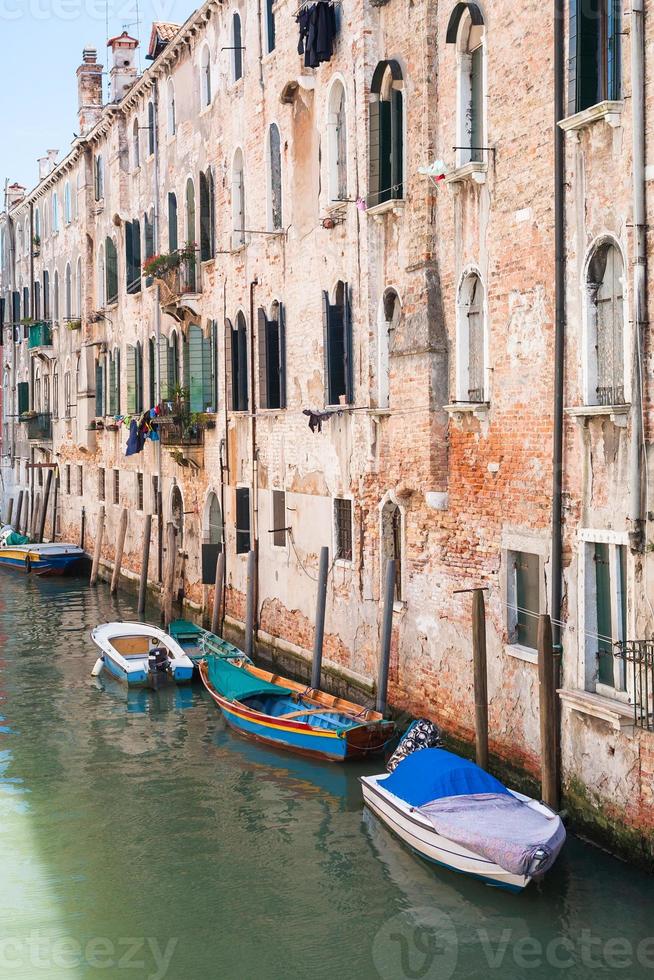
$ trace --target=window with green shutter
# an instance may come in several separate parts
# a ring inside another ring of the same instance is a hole
[[[185,385],[189,393],[189,408],[192,413],[201,413],[213,406],[211,359],[211,342],[209,338],[205,338],[200,326],[191,324],[188,329],[187,342],[185,346]]]
[[[402,75],[399,64],[395,61],[379,62],[373,75],[369,108],[369,175],[368,198],[369,206],[373,207],[386,201],[403,198],[404,122]]]
[[[572,115],[605,100],[619,100],[621,96],[621,11],[620,0],[570,0],[569,22],[568,97],[568,115]]]
[[[112,238],[108,236],[105,241],[105,265],[106,285],[105,289],[106,303],[110,305],[118,301],[118,262],[116,246]]]
[[[18,382],[17,387],[18,415],[20,415],[25,412],[29,411],[29,382]]]
[[[282,304],[273,302],[270,318],[262,307],[259,311],[258,326],[259,375],[259,400],[261,408],[274,409],[282,409],[286,407],[286,350],[284,312]]]
[[[118,348],[115,348],[109,362],[109,415],[120,415],[120,352]]]
[[[168,198],[168,246],[170,252],[177,251],[178,247],[178,225],[177,202],[176,195],[169,191]]]
[[[345,403],[352,404],[354,399],[352,354],[353,350],[352,328],[349,289],[347,283],[339,282],[337,286],[334,305],[330,303],[328,292],[323,292],[323,315],[326,389],[325,396],[326,404],[337,405],[344,399]]]
[[[95,407],[95,413],[96,417],[102,417],[105,413],[104,390],[104,365],[102,359],[98,359],[96,362],[95,372],[96,384]]]

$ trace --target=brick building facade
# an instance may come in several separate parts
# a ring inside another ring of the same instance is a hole
[[[106,102],[96,51],[86,50],[79,70],[79,136],[62,162],[45,156],[38,185],[27,194],[15,184],[2,217],[3,373],[3,515],[21,489],[33,516],[43,495],[42,472],[26,462],[56,462],[59,471],[57,538],[78,540],[84,510],[87,549],[92,549],[101,505],[107,516],[102,557],[112,562],[121,508],[130,508],[124,565],[138,572],[146,512],[155,514],[150,579],[161,581],[167,523],[177,525],[185,598],[209,609],[213,589],[202,581],[202,545],[226,548],[228,620],[234,628],[243,618],[247,552],[256,545],[259,638],[277,651],[305,656],[312,646],[318,551],[331,548],[325,659],[357,685],[376,676],[385,559],[398,560],[390,696],[394,706],[434,718],[464,740],[474,731],[469,595],[456,590],[486,586],[491,749],[502,760],[537,775],[540,763],[536,623],[542,611],[561,622],[561,752],[566,803],[578,822],[624,851],[652,860],[652,739],[629,662],[614,643],[647,638],[652,630],[649,536],[650,376],[646,310],[634,303],[641,261],[633,217],[652,172],[637,167],[639,63],[652,70],[635,40],[642,18],[606,3],[565,7],[564,211],[565,307],[561,608],[552,609],[553,467],[557,349],[554,24],[552,8],[538,4],[372,4],[343,0],[324,19],[335,40],[300,56],[295,6],[226,5],[208,0],[184,25],[154,25],[147,71],[137,77],[134,39],[124,34],[109,42],[110,92]],[[125,457],[125,421],[161,403],[178,419],[141,452]],[[165,256],[154,279],[142,268],[153,255]],[[328,415],[314,432],[304,411]],[[644,106],[647,151],[653,114]]]

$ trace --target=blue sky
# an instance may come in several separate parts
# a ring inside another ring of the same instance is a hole
[[[90,44],[97,47],[99,62],[107,67],[106,30],[106,7],[109,11],[109,36],[120,33],[125,26],[136,37],[137,0],[73,0],[0,0],[0,144],[0,176],[3,186],[6,176],[31,188],[37,182],[38,170],[36,160],[49,149],[58,148],[61,159],[66,153],[77,130],[77,86],[76,73],[84,46]],[[169,20],[181,24],[198,4],[192,0],[138,0],[142,67],[147,67],[146,56],[152,20]]]

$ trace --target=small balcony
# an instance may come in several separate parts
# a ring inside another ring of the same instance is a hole
[[[194,245],[190,244],[184,248],[170,253],[151,257],[143,264],[143,274],[156,280],[160,288],[160,304],[165,309],[189,306],[185,298],[197,296],[202,290],[200,256]]]
[[[36,350],[52,347],[53,342],[52,335],[52,327],[50,321],[44,321],[32,322],[28,328],[28,350]]]
[[[52,440],[52,417],[51,413],[29,412],[20,416],[20,422],[26,425],[27,440],[32,441],[46,442]]]
[[[187,421],[181,418],[164,417],[165,421],[161,420],[159,431],[161,442],[164,447],[171,448],[202,447],[204,443],[204,427]]]

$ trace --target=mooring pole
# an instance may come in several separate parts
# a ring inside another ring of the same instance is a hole
[[[55,480],[55,485],[53,499],[52,528],[52,535],[50,540],[54,543],[56,539],[57,517],[58,498],[59,494],[60,478],[58,468],[57,470]]]
[[[50,468],[47,473],[44,491],[43,505],[41,509],[37,540],[38,543],[42,543],[44,538],[47,515],[53,472]]]
[[[18,499],[16,512],[15,527],[16,532],[20,534],[20,523],[24,491],[20,490],[18,495]]]
[[[247,567],[247,584],[246,607],[245,640],[245,652],[247,656],[251,658],[253,654],[254,638],[255,600],[256,578],[255,560],[256,560],[255,552],[251,549],[248,554]]]
[[[217,558],[215,580],[213,607],[212,611],[211,632],[217,635],[219,630],[221,605],[223,596],[224,577],[225,569],[225,555],[224,550],[221,550]]]
[[[86,517],[86,510],[83,505],[81,512],[80,540],[79,547],[84,550],[85,535]]]
[[[5,522],[7,525],[11,525],[12,514],[13,510],[14,498],[10,497],[8,504],[7,517]]]
[[[376,710],[383,714],[386,709],[391,646],[391,642],[393,619],[393,612],[395,597],[396,563],[395,559],[388,559],[386,567],[384,605],[381,638],[381,652],[379,669]]]
[[[36,537],[39,517],[41,499],[41,495],[37,491],[35,498],[31,517],[29,534],[33,541]]]
[[[110,594],[116,594],[118,587],[120,577],[128,519],[128,513],[127,508],[123,508],[121,514],[119,526],[111,584],[110,590]]]
[[[487,675],[486,625],[484,595],[482,589],[474,589],[472,596],[472,628],[473,662],[475,716],[476,750],[476,762],[482,768],[487,770],[489,761],[488,748],[488,710]]]
[[[538,625],[538,662],[542,780],[541,791],[543,801],[557,811],[559,807],[559,783],[558,760],[556,688],[555,681],[555,665],[552,638],[552,627],[549,615],[540,615]]]
[[[176,564],[176,528],[173,522],[169,522],[167,528],[167,563],[164,587],[163,604],[164,622],[167,629],[172,621],[173,609],[173,600],[174,584]]]
[[[99,508],[94,554],[90,582],[91,587],[97,583],[102,546],[102,540],[104,531],[105,513],[105,507],[103,503]]]
[[[138,613],[142,614],[145,612],[148,576],[150,547],[151,543],[151,535],[152,515],[146,513],[143,543],[141,572],[140,575],[138,605]]]
[[[329,564],[329,547],[323,546],[320,553],[317,599],[311,679],[311,687],[319,690],[321,681],[321,671],[323,650],[327,587]]]

